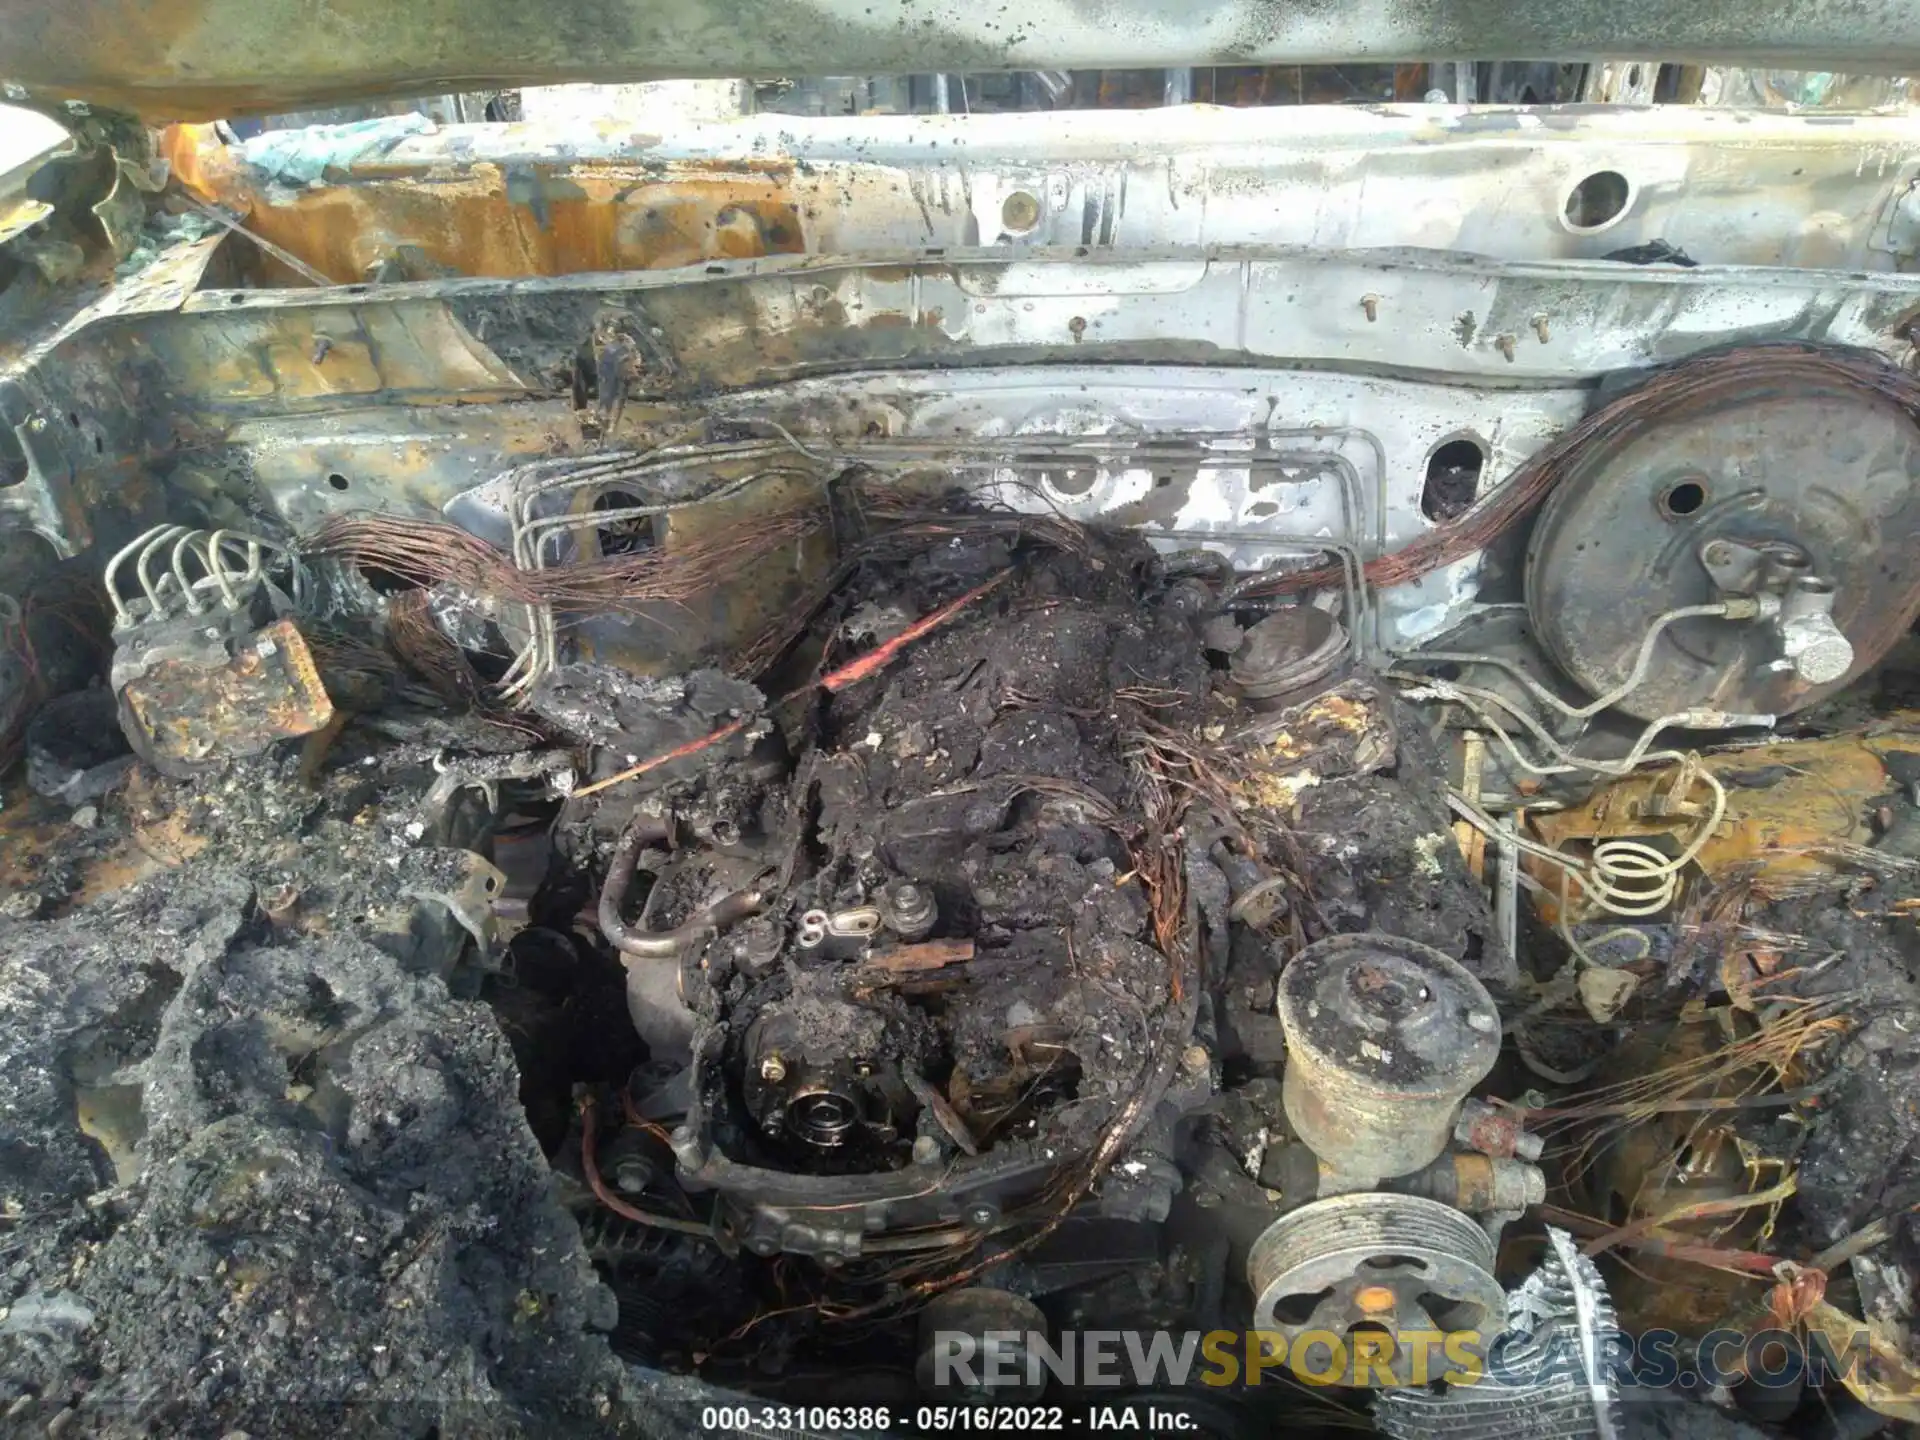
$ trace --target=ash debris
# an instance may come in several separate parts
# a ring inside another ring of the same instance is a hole
[[[49,923],[4,926],[0,1018],[0,1114],[4,1114],[7,1320],[0,1323],[0,1406],[18,1433],[38,1433],[70,1411],[64,1433],[420,1434],[438,1426],[479,1434],[613,1431],[627,1409],[628,1379],[596,1333],[612,1323],[613,1299],[595,1279],[522,1112],[511,1050],[485,1005],[452,998],[438,975],[414,973],[342,922],[338,933],[290,934],[265,918],[258,888],[216,843],[175,870]],[[267,871],[345,908],[370,903],[385,866],[362,863],[360,883],[345,879],[345,850],[278,858]],[[282,804],[313,820],[296,788],[253,779],[246,816],[219,807],[240,854],[252,849],[249,825]]]

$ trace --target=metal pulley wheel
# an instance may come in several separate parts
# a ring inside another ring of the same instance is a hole
[[[1274,1221],[1253,1244],[1248,1257],[1248,1281],[1256,1297],[1255,1327],[1287,1338],[1289,1362],[1309,1372],[1327,1367],[1332,1341],[1344,1347],[1346,1364],[1353,1360],[1353,1339],[1363,1332],[1390,1337],[1394,1343],[1385,1354],[1375,1342],[1374,1356],[1387,1362],[1401,1385],[1431,1378],[1438,1346],[1417,1357],[1414,1336],[1431,1345],[1434,1338],[1476,1331],[1483,1343],[1504,1327],[1505,1295],[1494,1275],[1495,1247],[1483,1228],[1468,1216],[1440,1202],[1412,1196],[1364,1192],[1315,1201]]]
[[[1659,616],[1676,608],[1713,603],[1724,596],[1702,557],[1734,546],[1797,550],[1810,572],[1833,586],[1832,622],[1852,645],[1852,664],[1839,674],[1785,662],[1779,636],[1768,624],[1709,616],[1677,620],[1656,643],[1646,675],[1617,708],[1647,720],[1695,708],[1782,715],[1822,700],[1884,655],[1920,614],[1920,428],[1893,392],[1899,383],[1874,356],[1810,347],[1763,348],[1689,366],[1686,384],[1650,383],[1609,406],[1609,419],[1567,457],[1533,531],[1526,566],[1526,603],[1539,640],[1568,675],[1596,697],[1626,684],[1643,641]]]

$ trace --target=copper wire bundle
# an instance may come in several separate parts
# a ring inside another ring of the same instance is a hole
[[[1486,498],[1456,520],[1390,554],[1371,559],[1364,568],[1368,584],[1382,588],[1405,584],[1483,550],[1533,511],[1563,477],[1590,442],[1616,442],[1699,405],[1732,396],[1755,399],[1791,394],[1813,381],[1835,381],[1878,393],[1896,402],[1920,421],[1920,380],[1871,351],[1775,341],[1696,356],[1657,370],[1634,388],[1599,408],[1534,456]],[[1247,588],[1246,594],[1284,594],[1335,586],[1343,581],[1338,567],[1323,566],[1282,574]]]
[[[462,528],[441,522],[371,513],[332,516],[301,544],[303,553],[329,556],[363,569],[386,572],[410,586],[428,589],[443,583],[468,592],[531,603],[536,599],[527,575],[517,570],[503,552]]]
[[[305,553],[326,555],[362,568],[386,572],[415,587],[443,585],[496,599],[566,610],[630,612],[651,603],[686,603],[710,592],[823,527],[826,516],[817,506],[766,514],[721,532],[638,553],[565,563],[538,570],[520,570],[506,553],[457,526],[442,522],[368,513],[329,518],[302,546]]]
[[[388,603],[386,633],[389,646],[401,664],[443,699],[455,704],[477,705],[483,697],[483,681],[459,645],[439,627],[432,614],[427,590],[409,590],[391,597]]]

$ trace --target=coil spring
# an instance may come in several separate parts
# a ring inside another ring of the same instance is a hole
[[[1680,868],[1671,857],[1643,841],[1616,838],[1600,841],[1594,846],[1591,861],[1583,882],[1589,901],[1612,915],[1628,918],[1642,918],[1658,914],[1672,904],[1678,889]]]

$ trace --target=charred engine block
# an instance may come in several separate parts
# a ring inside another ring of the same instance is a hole
[[[847,1000],[832,979],[797,967],[787,977],[786,993],[758,1004],[739,1047],[738,1069],[744,1101],[768,1140],[818,1159],[884,1158],[904,1145],[903,1161],[911,1158],[911,1117],[930,1090],[920,1076],[937,1055],[937,1042],[917,1016]],[[882,892],[882,904],[802,912],[791,938],[794,950],[830,961],[858,965],[882,934],[915,941],[930,931],[935,913],[929,890],[902,881]],[[893,924],[895,894],[901,897],[907,919],[904,931]],[[959,953],[952,947],[934,947],[938,953]]]
[[[629,1010],[651,1057],[626,1097],[633,1113],[669,1137],[673,1188],[708,1213],[720,1242],[757,1255],[807,1255],[830,1269],[929,1265],[943,1274],[1074,1218],[1134,1224],[1157,1250],[1163,1221],[1215,1256],[1222,1288],[1238,1255],[1259,1327],[1284,1334],[1498,1330],[1504,1296],[1492,1273],[1499,1229],[1545,1193],[1537,1143],[1509,1112],[1469,1099],[1500,1053],[1502,1022],[1488,990],[1462,965],[1425,945],[1378,934],[1332,936],[1297,951],[1277,938],[1287,882],[1259,854],[1220,842],[1239,827],[1206,803],[1189,807],[1172,847],[1212,963],[1279,944],[1274,1006],[1285,1067],[1235,1049],[1257,1080],[1219,1088],[1229,1044],[1198,984],[1176,988],[1136,848],[1112,799],[1130,786],[1115,675],[1167,716],[1210,688],[1192,617],[1206,605],[1097,607],[1060,588],[1010,604],[1010,615],[936,636],[862,708],[850,706],[795,745],[791,765],[725,764],[662,794],[626,820],[606,870],[599,925],[627,963]],[[1259,1144],[1221,1143],[1227,1111],[1249,1115]],[[1046,1262],[1021,1251],[1025,1294],[1047,1294]]]
[[[1129,647],[1128,673],[1175,694],[1205,695],[1204,661],[1184,617],[1145,607],[1116,628],[1112,612],[1052,596],[1043,609],[930,639],[870,702],[801,751],[791,769],[741,784],[737,767],[673,793],[677,814],[642,812],[625,825],[609,866],[598,919],[627,966],[630,1012],[652,1058],[632,1098],[641,1115],[669,1129],[678,1188],[712,1198],[722,1240],[757,1254],[802,1253],[834,1267],[872,1253],[965,1248],[1051,1219],[1106,1126],[1169,1050],[1177,1057],[1191,1035],[1196,997],[1171,995],[1166,957],[1152,943],[1148,903],[1108,797],[1126,783],[1115,729],[1082,701],[1107,687],[1116,647]],[[1129,1153],[1146,1158],[1102,1179],[1084,1208],[1130,1219],[1164,1218],[1179,1183],[1171,1162],[1138,1137]]]

